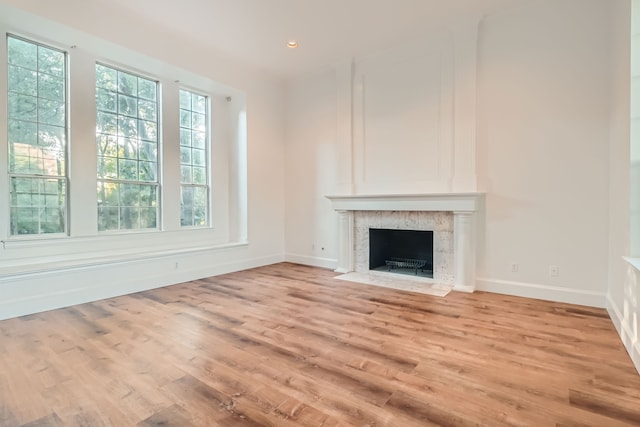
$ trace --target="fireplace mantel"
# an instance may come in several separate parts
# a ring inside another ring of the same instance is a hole
[[[483,194],[481,193],[430,193],[432,194],[380,195],[336,195],[326,196],[332,203],[334,210],[339,211],[448,211],[473,212],[478,211],[479,201]]]
[[[335,272],[346,273],[354,271],[355,248],[354,241],[355,232],[354,227],[354,211],[411,211],[452,212],[454,217],[454,260],[455,266],[454,289],[460,291],[471,292],[475,291],[475,269],[476,251],[475,236],[476,232],[475,217],[483,197],[483,193],[430,193],[432,194],[376,195],[344,195],[326,196],[332,203],[333,208],[339,213],[339,239],[338,266]]]

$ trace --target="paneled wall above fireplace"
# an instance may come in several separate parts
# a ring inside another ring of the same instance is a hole
[[[334,192],[348,194],[404,194],[416,192],[465,192],[478,190],[476,167],[476,117],[478,17],[462,21],[453,28],[439,33],[429,40],[420,39],[348,61],[336,65],[338,133],[337,186]]]

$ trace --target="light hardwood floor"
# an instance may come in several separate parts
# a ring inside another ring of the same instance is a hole
[[[605,426],[640,425],[640,379],[604,310],[479,292],[474,294],[453,293],[441,298],[334,280],[332,271],[284,263],[0,322],[0,426],[400,426]]]

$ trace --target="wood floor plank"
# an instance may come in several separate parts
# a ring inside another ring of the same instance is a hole
[[[56,413],[51,414],[23,425],[23,427],[59,427],[64,426],[63,421],[58,417]]]
[[[183,427],[190,427],[194,425],[189,421],[190,417],[179,405],[174,405],[164,408],[138,423],[137,425],[141,427],[155,427],[160,426]]]
[[[336,280],[332,271],[288,263],[281,263],[0,322],[0,427],[44,425],[67,426],[339,426],[570,426],[640,426],[640,380],[605,310],[481,292],[472,294],[452,293],[442,298]]]

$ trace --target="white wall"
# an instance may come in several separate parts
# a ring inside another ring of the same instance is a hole
[[[631,211],[630,209],[631,220],[630,224],[631,228],[630,256],[640,258],[640,57],[640,3],[636,0],[632,0],[632,10],[633,16],[631,22],[631,62],[630,66],[631,74],[630,90],[631,96],[630,104],[631,114],[631,124],[630,128],[631,134],[630,156],[631,160]]]
[[[604,0],[548,0],[520,5],[485,18],[475,30],[473,18],[427,40],[412,41],[393,50],[378,52],[302,78],[288,85],[287,182],[287,258],[329,267],[337,257],[336,216],[322,196],[338,192],[376,193],[464,191],[458,182],[472,182],[476,175],[479,189],[486,192],[486,216],[480,219],[478,283],[480,289],[604,307],[607,286],[610,68],[609,61],[610,3]],[[322,255],[311,248],[320,235],[326,245]],[[351,166],[351,185],[344,185],[345,169]],[[559,276],[549,276],[549,265],[558,265]],[[472,179],[458,179],[469,169]],[[398,162],[401,155],[410,156],[408,163]],[[518,273],[511,273],[512,263],[518,263]]]
[[[640,65],[637,61],[640,56],[640,1],[633,0],[633,19],[630,19],[630,2],[625,0],[617,0],[612,10],[612,60],[613,72],[611,81],[612,89],[610,145],[610,194],[609,213],[610,217],[609,234],[609,286],[607,298],[607,309],[636,367],[640,373],[640,277],[637,247],[635,251],[632,242],[640,243],[638,217],[633,215],[635,209],[633,203],[637,203],[640,190],[640,175],[632,170],[638,164],[640,149],[640,129],[631,125],[638,111],[633,108],[640,99],[640,93],[633,92],[630,76],[640,71]],[[622,258],[630,256],[636,257],[634,262],[627,262]],[[630,96],[636,97],[632,102]]]
[[[182,83],[206,89],[212,96],[214,141],[226,141],[213,151],[214,229],[182,230],[170,220],[179,218],[167,205],[164,231],[111,236],[96,235],[94,222],[95,208],[89,207],[72,218],[71,236],[67,238],[21,241],[3,238],[7,243],[0,248],[0,319],[208,276],[275,262],[284,259],[284,108],[281,81],[186,40],[136,16],[121,15],[97,1],[83,2],[68,0],[54,4],[35,1],[0,1],[0,27],[66,48],[75,44],[71,57],[72,72],[79,63],[86,62],[85,73],[76,68],[71,88],[72,92],[81,86],[80,79],[91,87],[93,83],[93,64],[96,58],[146,71],[160,79],[168,92],[178,78]],[[88,199],[95,198],[95,182],[73,182],[73,177],[83,176],[95,161],[91,126],[84,132],[74,133],[72,157],[72,215]],[[90,123],[91,99],[79,96],[90,101],[71,105],[72,127],[81,122]],[[164,151],[166,165],[164,189],[171,187],[171,159],[177,154],[166,140]],[[175,201],[179,191],[166,190],[164,203]],[[8,195],[3,190],[4,200],[0,205],[4,216]],[[246,129],[237,126],[246,117]],[[231,103],[225,100],[227,95],[233,96]],[[246,151],[241,142],[246,138]]]
[[[536,1],[486,18],[482,25],[479,47],[478,162],[481,187],[486,193],[486,221],[479,265],[479,289],[602,306],[607,285],[608,203],[608,159],[610,39],[609,2],[601,0]],[[549,271],[550,264],[558,267],[559,275],[553,278]],[[511,272],[512,263],[518,263],[518,272]]]
[[[340,101],[338,97],[338,76],[335,69],[327,69],[293,82],[288,92],[287,105],[286,189],[286,253],[289,261],[335,269],[338,224],[330,203],[324,196],[333,192],[339,181],[340,146],[337,141],[339,136],[337,117],[337,112]]]

